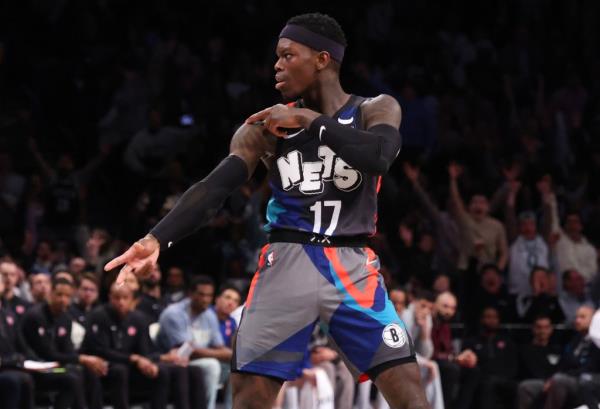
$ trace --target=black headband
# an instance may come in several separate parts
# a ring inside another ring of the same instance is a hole
[[[282,30],[278,38],[287,38],[307,46],[317,51],[327,51],[333,59],[340,63],[342,62],[344,56],[345,46],[320,34],[311,31],[299,25],[293,24],[287,24]]]

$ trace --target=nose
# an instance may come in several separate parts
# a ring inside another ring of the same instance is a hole
[[[276,72],[279,72],[283,70],[283,66],[282,68],[281,63],[282,59],[280,58],[278,58],[274,65],[274,68]]]

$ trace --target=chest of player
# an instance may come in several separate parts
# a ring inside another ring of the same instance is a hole
[[[273,182],[280,186],[282,190],[290,193],[295,192],[302,195],[316,195],[329,191],[350,192],[355,190],[363,183],[363,175],[347,163],[328,146],[320,142],[318,138],[311,136],[304,130],[292,138],[282,141],[278,147],[274,163]]]

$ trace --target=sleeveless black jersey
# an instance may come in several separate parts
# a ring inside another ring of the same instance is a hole
[[[379,189],[380,177],[362,173],[349,165],[329,147],[321,142],[317,136],[311,135],[304,129],[285,138],[278,138],[274,161],[269,177],[269,183],[272,190],[272,196],[268,204],[266,231],[289,230],[318,233],[329,236],[373,235],[376,230],[377,208],[377,193]],[[352,95],[346,104],[333,116],[340,124],[363,130],[361,118],[361,106],[365,98]]]

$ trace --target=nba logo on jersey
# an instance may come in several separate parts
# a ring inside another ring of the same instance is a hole
[[[274,252],[270,252],[267,256],[267,260],[266,263],[268,267],[269,267],[273,266],[274,262]]]
[[[399,348],[405,345],[407,339],[403,329],[397,324],[393,323],[386,326],[382,332],[382,336],[384,343],[388,346],[392,348]]]
[[[285,191],[291,190],[294,186],[298,186],[301,193],[309,195],[322,193],[324,190],[324,182],[332,182],[337,189],[347,192],[354,190],[362,183],[362,177],[361,173],[351,167],[332,150],[326,145],[322,145],[318,147],[318,156],[321,160],[313,162],[303,162],[302,153],[298,150],[294,150],[276,160],[281,179],[282,186]]]

